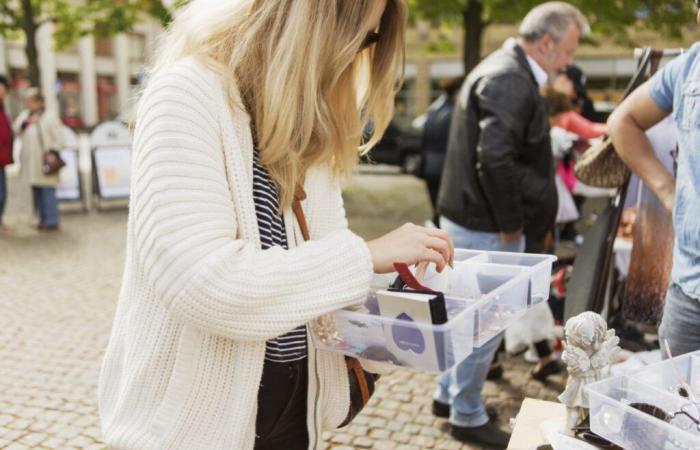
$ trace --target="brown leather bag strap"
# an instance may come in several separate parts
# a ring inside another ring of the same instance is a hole
[[[310,236],[308,227],[303,210],[301,203],[301,201],[306,199],[306,194],[304,190],[298,183],[295,188],[294,200],[293,201],[292,208],[295,215],[298,223],[301,229],[302,235],[305,241],[310,240]]]
[[[371,395],[363,369],[359,361],[355,358],[349,357],[345,357],[347,368],[353,371],[356,375],[362,398],[363,404],[366,404],[369,400]]]

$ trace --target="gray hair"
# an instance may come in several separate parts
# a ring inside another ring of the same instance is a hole
[[[519,31],[520,36],[527,42],[533,42],[537,41],[545,35],[549,35],[555,42],[559,42],[563,38],[571,24],[575,25],[579,29],[581,36],[587,35],[590,31],[590,26],[587,20],[579,9],[565,2],[554,1],[541,4],[530,11],[523,20],[520,26]]]

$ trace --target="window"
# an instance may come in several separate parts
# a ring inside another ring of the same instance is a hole
[[[81,95],[79,77],[77,73],[58,72],[58,97],[60,117],[65,124],[72,128],[79,128],[84,125],[82,117],[81,102]]]
[[[113,40],[108,37],[101,37],[97,36],[99,37],[95,37],[95,52],[97,56],[108,57],[113,57]]]

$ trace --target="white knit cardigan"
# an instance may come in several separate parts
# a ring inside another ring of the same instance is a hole
[[[364,300],[372,279],[372,258],[364,241],[348,230],[340,190],[327,168],[315,168],[308,172],[304,186],[308,197],[303,203],[313,242],[303,243],[300,230],[289,208],[284,215],[290,249],[261,250],[252,192],[253,147],[248,116],[242,109],[229,107],[223,82],[216,73],[193,59],[186,59],[152,76],[138,111],[133,150],[132,194],[128,224],[125,270],[114,323],[99,379],[99,408],[103,438],[112,449],[213,449],[251,450],[254,445],[258,390],[263,366],[266,341],[326,313]],[[342,356],[317,350],[309,341],[308,425],[311,449],[321,446],[321,429],[334,429],[345,417],[349,403],[347,373]]]

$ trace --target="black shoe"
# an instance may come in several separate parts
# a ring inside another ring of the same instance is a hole
[[[498,364],[491,365],[491,366],[487,374],[486,380],[495,381],[500,380],[503,378],[503,374],[504,372],[503,367],[500,363]]]
[[[539,381],[543,383],[547,381],[548,376],[560,373],[563,371],[563,367],[558,360],[552,360],[546,364],[538,371],[532,371],[531,374],[532,378]]]
[[[450,404],[445,404],[436,400],[433,400],[432,409],[432,414],[437,417],[444,418],[449,418],[450,414]]]
[[[432,407],[432,412],[434,416],[441,418],[449,418],[450,414],[450,405],[434,400]],[[494,408],[490,406],[486,406],[486,412],[490,420],[494,423],[498,418],[498,411]]]
[[[511,435],[499,429],[493,422],[488,422],[480,427],[464,427],[451,425],[451,434],[456,440],[467,443],[485,446],[496,449],[504,450],[507,448]]]

